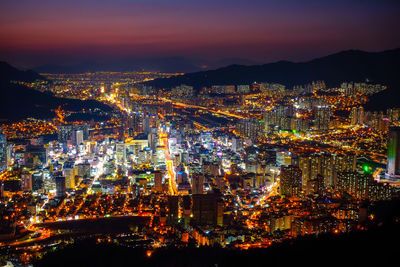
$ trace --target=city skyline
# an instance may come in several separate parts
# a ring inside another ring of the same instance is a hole
[[[399,26],[398,14],[400,7],[396,1],[312,1],[291,1],[283,3],[276,1],[201,1],[130,1],[122,0],[110,2],[104,1],[2,1],[0,27],[0,58],[18,66],[33,67],[51,63],[60,65],[79,63],[83,61],[120,60],[126,58],[161,58],[178,56],[194,60],[198,64],[233,58],[244,59],[264,63],[281,60],[302,61],[348,49],[359,49],[369,51],[380,51],[399,47],[400,43],[396,30]]]
[[[0,183],[0,266],[191,266],[259,266],[261,261],[266,265],[368,265],[375,260],[381,266],[396,260],[398,247],[390,245],[400,239],[400,38],[398,34],[400,2],[390,0],[287,1],[269,0],[169,0],[36,0],[0,0]]]

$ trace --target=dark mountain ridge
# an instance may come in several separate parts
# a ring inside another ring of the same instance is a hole
[[[289,88],[295,85],[303,85],[315,80],[325,80],[328,86],[339,86],[341,82],[348,81],[364,81],[368,79],[371,81],[385,83],[389,85],[398,83],[398,76],[400,68],[400,49],[395,49],[381,52],[367,52],[356,50],[350,50],[341,52],[324,57],[305,62],[296,63],[287,61],[281,61],[260,65],[249,66],[237,65],[232,65],[214,70],[191,73],[167,79],[157,79],[146,84],[160,88],[171,88],[183,84],[191,85],[197,87],[227,84],[250,84],[254,82],[271,82],[283,84]]]
[[[172,72],[193,72],[201,70],[200,66],[191,60],[181,57],[166,57],[162,58],[151,58],[147,59],[135,58],[131,58],[119,60],[95,61],[88,61],[75,64],[65,65],[61,65],[51,64],[35,67],[34,70],[40,73],[66,73],[70,74],[75,73],[93,72],[102,71],[117,71],[121,72],[130,71],[149,71]]]
[[[382,110],[393,107],[400,107],[400,68],[400,48],[381,52],[366,52],[358,50],[351,50],[345,51],[319,58],[310,61],[297,63],[286,61],[281,61],[260,65],[249,66],[237,65],[232,65],[214,70],[191,73],[166,79],[158,79],[145,83],[159,89],[169,89],[177,86],[183,84],[194,86],[198,91],[201,87],[209,87],[213,85],[229,85],[250,84],[256,82],[262,82],[279,83],[284,85],[290,89],[294,86],[307,84],[317,80],[324,80],[329,87],[339,87],[342,82],[361,82],[368,81],[387,85],[388,89],[378,93],[372,97],[366,108],[372,110]]]
[[[180,73],[195,72],[205,70],[214,69],[236,63],[244,65],[252,65],[259,64],[258,62],[241,58],[228,58],[217,60],[193,59],[177,56],[170,56],[172,57],[149,58],[130,58],[110,60],[86,61],[73,64],[59,65],[61,64],[48,64],[34,67],[33,69],[39,73],[78,73],[102,71],[118,71],[122,72],[141,71],[157,71],[171,73],[179,72]]]
[[[40,118],[50,118],[54,117],[54,113],[52,110],[57,108],[59,106],[63,106],[65,110],[75,111],[79,111],[83,109],[93,109],[97,108],[104,111],[111,111],[112,109],[106,105],[94,100],[88,100],[84,101],[76,99],[68,99],[58,98],[48,93],[43,93],[19,84],[11,83],[11,81],[19,81],[32,82],[38,80],[44,80],[46,79],[35,72],[30,70],[26,71],[19,70],[4,62],[0,62],[0,98],[3,102],[0,106],[0,122],[15,121],[29,117]]]
[[[35,72],[31,70],[29,70],[23,71],[16,68],[15,68],[6,62],[2,61],[0,61],[0,82],[5,83],[3,82],[8,82],[14,80],[19,81],[32,82],[36,80],[46,80],[46,79]]]

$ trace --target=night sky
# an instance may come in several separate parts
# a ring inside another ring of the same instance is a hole
[[[364,0],[308,1],[292,0],[143,0],[0,0],[0,59],[21,66],[34,66],[50,63],[62,64],[86,60],[107,59],[119,59],[129,57],[149,58],[174,56],[210,60],[217,60],[227,58],[242,58],[265,62],[284,60],[301,61],[348,49],[358,49],[370,51],[378,51],[400,47],[399,25],[400,1],[378,0],[374,1]]]

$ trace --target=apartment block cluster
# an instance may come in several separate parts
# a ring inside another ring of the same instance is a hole
[[[299,197],[306,195],[315,195],[313,194],[323,195],[329,190],[335,190],[344,196],[346,195],[358,200],[368,200],[372,201],[387,200],[392,198],[396,192],[395,188],[386,183],[382,183],[374,180],[372,175],[368,170],[356,168],[356,164],[357,156],[352,154],[344,155],[340,155],[325,153],[316,153],[309,155],[301,155],[293,157],[290,165],[282,165],[280,171],[280,194],[291,197]]]
[[[367,125],[373,129],[379,132],[387,132],[390,126],[394,124],[399,122],[400,118],[400,108],[392,108],[385,111],[365,111],[362,106],[352,107],[350,114],[350,121],[351,125]]]
[[[204,87],[199,91],[200,95],[212,94],[215,95],[224,95],[243,94],[247,94],[253,92],[262,92],[268,94],[272,96],[281,94],[285,92],[285,86],[281,84],[275,83],[269,83],[263,82],[265,83],[242,84],[236,85],[213,85],[209,87]],[[171,89],[171,96],[183,99],[187,99],[195,96],[195,92],[194,87],[188,85],[182,84]]]
[[[349,82],[345,82],[341,84],[340,88],[340,92],[341,92],[347,96],[355,96],[356,94],[371,95],[377,93],[386,89],[387,87],[383,85],[379,84],[361,83]]]

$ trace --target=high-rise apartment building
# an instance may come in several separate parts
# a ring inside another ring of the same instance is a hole
[[[298,196],[302,189],[302,172],[300,168],[296,166],[291,165],[287,166],[282,165],[281,167],[280,178],[280,193],[281,195],[290,196]]]

